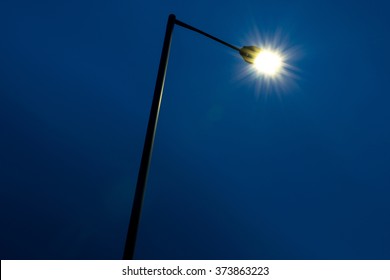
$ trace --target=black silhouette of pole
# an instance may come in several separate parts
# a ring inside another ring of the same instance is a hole
[[[151,157],[157,124],[162,97],[168,61],[172,36],[175,23],[178,25],[203,35],[235,50],[240,52],[240,49],[217,38],[200,30],[195,28],[176,19],[175,15],[171,14],[168,18],[163,46],[160,61],[156,83],[151,108],[143,150],[135,193],[132,208],[123,257],[124,260],[129,260],[134,258],[137,234],[141,213],[145,190],[147,178]]]
[[[144,196],[146,183],[150,162],[158,118],[165,80],[172,35],[173,30],[175,23],[175,15],[170,15],[168,19],[165,36],[160,61],[156,83],[154,93],[145,140],[138,176],[130,220],[126,241],[123,259],[133,259],[138,228]]]

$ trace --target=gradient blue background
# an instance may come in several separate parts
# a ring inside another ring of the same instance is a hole
[[[390,259],[390,171],[390,85],[389,81],[390,49],[388,5],[385,0],[363,1],[240,1],[142,1],[138,0],[88,1],[33,1],[1,0],[0,8],[0,259],[117,259],[121,258],[168,13],[175,13],[178,18],[238,46],[251,44],[258,33],[271,37],[279,30],[286,45],[295,49],[293,61],[297,78],[287,82],[283,92],[272,87],[265,91],[254,79],[238,79],[248,66],[229,49],[210,40],[177,26],[174,32],[170,61],[139,235],[136,257],[142,259]]]

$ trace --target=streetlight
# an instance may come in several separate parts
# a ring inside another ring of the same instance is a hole
[[[147,129],[137,182],[128,230],[126,240],[123,259],[133,259],[135,250],[136,240],[144,195],[145,191],[146,183],[153,145],[157,123],[160,107],[164,85],[169,54],[173,29],[175,24],[203,35],[228,47],[238,52],[247,63],[253,64],[258,71],[263,74],[272,75],[276,74],[282,63],[280,57],[276,54],[269,51],[265,51],[255,46],[245,46],[241,48],[232,45],[209,34],[176,19],[175,15],[171,14],[168,19],[158,72]]]

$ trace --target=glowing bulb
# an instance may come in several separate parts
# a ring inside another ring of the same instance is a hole
[[[254,65],[257,70],[261,73],[269,75],[275,75],[280,69],[282,65],[282,59],[280,55],[274,52],[267,50],[262,50],[257,56],[254,61]]]

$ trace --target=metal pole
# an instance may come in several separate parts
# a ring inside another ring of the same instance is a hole
[[[134,198],[130,220],[123,257],[124,260],[134,259],[135,248],[139,222],[141,213],[147,178],[155,134],[159,113],[163,91],[167,67],[171,42],[172,34],[176,19],[175,15],[171,14],[168,19],[164,42],[162,50],[158,72],[151,109],[149,119],[144,145],[135,193]]]
[[[222,40],[203,31],[194,27],[179,20],[176,20],[176,24],[190,30],[198,33],[202,35],[220,43],[230,48],[239,52],[240,52],[240,48],[237,47]]]

